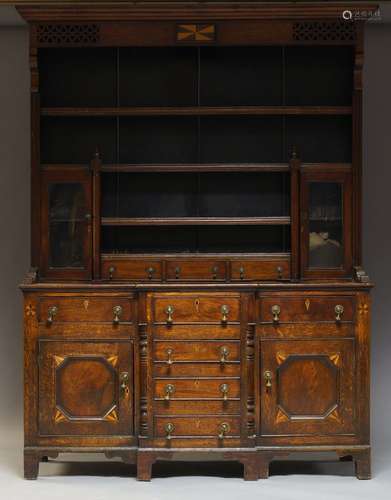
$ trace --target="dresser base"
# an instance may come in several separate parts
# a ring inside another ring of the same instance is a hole
[[[223,451],[219,449],[206,449],[184,448],[167,450],[154,448],[140,449],[121,447],[110,448],[106,447],[64,447],[60,448],[26,447],[24,451],[24,478],[31,480],[37,479],[40,462],[47,462],[49,458],[56,459],[60,453],[104,453],[107,458],[119,457],[126,464],[137,464],[137,480],[142,481],[150,481],[152,477],[152,467],[155,462],[160,461],[181,460],[185,454],[188,458],[190,453],[195,453],[199,456],[204,454],[210,458],[216,455],[216,461],[237,461],[243,465],[243,474],[244,480],[253,481],[260,479],[267,479],[269,475],[269,466],[272,461],[287,456],[292,453],[334,452],[338,455],[341,461],[354,461],[356,477],[361,480],[371,479],[371,450],[369,446],[354,446],[350,447],[334,446],[300,446],[298,447],[263,447],[255,449],[227,449]]]

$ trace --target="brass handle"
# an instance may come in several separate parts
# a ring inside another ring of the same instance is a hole
[[[175,279],[179,279],[180,278],[180,274],[181,270],[179,266],[178,265],[175,269]]]
[[[173,323],[173,316],[172,318],[174,311],[174,307],[170,305],[166,308],[166,311],[167,317],[166,321],[169,325]]]
[[[50,306],[48,310],[48,315],[47,322],[49,325],[53,323],[54,319],[58,312],[58,307],[56,306]]]
[[[221,364],[225,364],[227,362],[227,358],[229,354],[229,350],[228,347],[224,346],[223,345],[220,349],[221,356],[220,358],[220,362]]]
[[[278,265],[277,270],[278,279],[282,279],[283,277],[283,270],[281,266],[279,266]]]
[[[227,323],[228,320],[229,308],[227,305],[222,305],[221,310],[222,317],[221,320],[222,323]]]
[[[164,399],[168,402],[175,391],[175,386],[171,384],[167,384],[165,388],[165,394]]]
[[[120,375],[120,388],[122,393],[126,396],[129,394],[129,376],[128,372],[122,372]]]
[[[274,323],[278,323],[279,321],[281,310],[280,306],[278,305],[274,305],[271,307],[271,311],[273,316],[273,321]]]
[[[92,214],[90,213],[86,213],[85,216],[85,220],[90,221],[92,220]]]
[[[112,280],[114,276],[114,274],[116,270],[117,269],[113,266],[112,266],[108,269],[109,273],[109,280]]]
[[[267,370],[264,373],[265,386],[268,390],[269,389],[272,387],[272,375],[271,371]]]
[[[156,270],[152,267],[149,267],[147,270],[148,275],[148,279],[151,280],[153,278],[153,274],[155,271]]]
[[[215,280],[217,279],[218,267],[216,266],[215,265],[212,269],[212,279]]]
[[[169,440],[173,437],[170,435],[174,432],[175,428],[174,424],[172,423],[167,423],[165,426],[166,435],[166,439]]]
[[[218,438],[220,439],[224,439],[225,436],[229,433],[230,429],[230,427],[228,423],[226,422],[224,422],[219,425],[219,431]]]
[[[167,359],[166,363],[169,365],[172,365],[174,362],[172,358],[173,353],[173,349],[169,348],[168,350],[167,348]]]
[[[243,280],[245,276],[245,271],[244,267],[241,267],[239,268],[240,280]]]
[[[118,305],[113,307],[113,323],[115,324],[119,324],[121,315],[122,315],[123,310],[122,306],[121,306]]]
[[[340,322],[342,320],[342,316],[344,312],[344,307],[341,305],[336,305],[335,308],[335,318],[336,322]]]
[[[225,384],[220,385],[220,391],[223,395],[223,400],[226,401],[228,400],[229,385],[224,383]]]

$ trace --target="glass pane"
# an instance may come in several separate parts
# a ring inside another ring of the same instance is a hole
[[[85,215],[85,198],[83,186],[79,183],[58,183],[49,185],[49,215],[50,221],[62,221],[84,219]]]
[[[50,251],[49,266],[54,267],[79,268],[84,267],[83,256],[83,243],[86,226],[84,222],[67,221],[69,222],[59,222],[51,223],[49,229]]]
[[[49,186],[49,243],[50,247],[49,258],[49,263],[50,267],[68,267],[77,268],[84,267],[83,256],[83,248],[86,226],[85,218],[86,212],[86,203],[84,187],[81,183],[54,183]]]
[[[316,268],[338,268],[343,266],[343,209],[342,186],[340,183],[316,182],[312,182],[309,188],[309,267]]]

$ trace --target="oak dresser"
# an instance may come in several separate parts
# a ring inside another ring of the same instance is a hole
[[[137,479],[150,481],[153,463],[195,453],[222,460],[242,462],[245,480],[267,479],[270,461],[294,452],[328,451],[345,460],[353,460],[358,479],[370,478],[369,393],[370,283],[361,266],[362,77],[365,21],[378,13],[373,3],[169,2],[146,2],[18,7],[30,27],[31,102],[32,270],[21,287],[24,295],[25,382],[25,478],[36,479],[40,462],[67,452],[98,452],[137,465]]]

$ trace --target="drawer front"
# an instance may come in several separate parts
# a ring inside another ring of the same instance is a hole
[[[175,436],[195,436],[214,437],[223,440],[230,437],[239,437],[240,433],[240,418],[230,417],[203,417],[159,417],[155,418],[154,431],[156,437],[166,437],[175,438]],[[170,428],[167,424],[171,424]]]
[[[240,398],[240,379],[234,379],[182,379],[168,378],[155,380],[154,387],[154,395],[157,400],[164,400],[168,407],[171,400],[184,399],[208,399],[210,398],[224,401],[224,397],[227,400]]]
[[[296,338],[325,338],[338,337],[342,338],[353,337],[355,336],[355,329],[353,324],[347,322],[339,324],[316,322],[308,323],[292,324],[260,325],[257,328],[259,338],[279,338],[283,339]]]
[[[203,260],[195,260],[193,261],[168,261],[166,264],[166,279],[169,281],[179,281],[183,280],[187,281],[191,280],[198,281],[224,281],[227,276],[227,267],[225,261]]]
[[[312,321],[325,321],[340,324],[344,322],[353,322],[355,314],[355,302],[354,297],[338,296],[329,296],[325,297],[315,296],[304,296],[286,297],[277,296],[273,297],[265,297],[261,299],[260,314],[260,319],[261,323],[281,323],[288,322],[292,323]],[[338,307],[340,311],[342,305],[342,312],[338,313]],[[273,315],[273,310],[278,311]],[[272,320],[275,316],[275,321]]]
[[[154,360],[169,363],[199,361],[207,361],[222,364],[231,361],[240,361],[240,343],[237,341],[230,342],[218,341],[189,342],[185,341],[171,342],[159,341],[154,343]]]
[[[242,261],[232,261],[231,266],[231,279],[234,281],[268,280],[286,280],[290,279],[290,262],[286,260],[269,260],[265,261],[259,260],[244,260]]]
[[[240,300],[237,298],[226,296],[225,297],[212,295],[208,296],[176,296],[155,298],[153,303],[154,321],[158,323],[165,323],[169,326],[178,323],[201,323],[214,322],[219,323],[223,327],[227,324],[233,322],[238,322],[240,318]]]
[[[153,261],[135,260],[131,261],[127,260],[122,261],[112,259],[114,260],[103,260],[101,267],[102,278],[108,280],[131,280],[148,281],[161,281],[162,277],[162,263],[159,261]]]
[[[189,362],[175,362],[171,365],[164,362],[154,362],[153,369],[153,377],[197,377],[201,376],[208,377],[239,377],[241,369],[239,362],[231,362],[233,361],[222,364],[211,362],[197,362],[193,363]]]
[[[240,415],[240,400],[220,401],[211,400],[213,401],[171,401],[169,405],[164,401],[159,400],[154,402],[155,413],[157,416],[166,415],[219,415],[224,414],[235,415]]]
[[[88,296],[70,297],[53,296],[41,298],[39,302],[39,321],[48,327],[57,323],[76,322],[89,322],[93,323],[106,322],[110,323],[114,326],[124,323],[128,323],[133,321],[134,311],[134,300],[124,297],[114,297],[110,296],[94,297]]]
[[[241,334],[239,325],[228,324],[223,328],[219,325],[207,325],[197,324],[189,326],[187,325],[173,325],[169,327],[166,325],[156,325],[154,328],[154,338],[167,340],[171,339],[176,340],[186,340],[199,339],[203,340],[214,339],[240,339]]]

